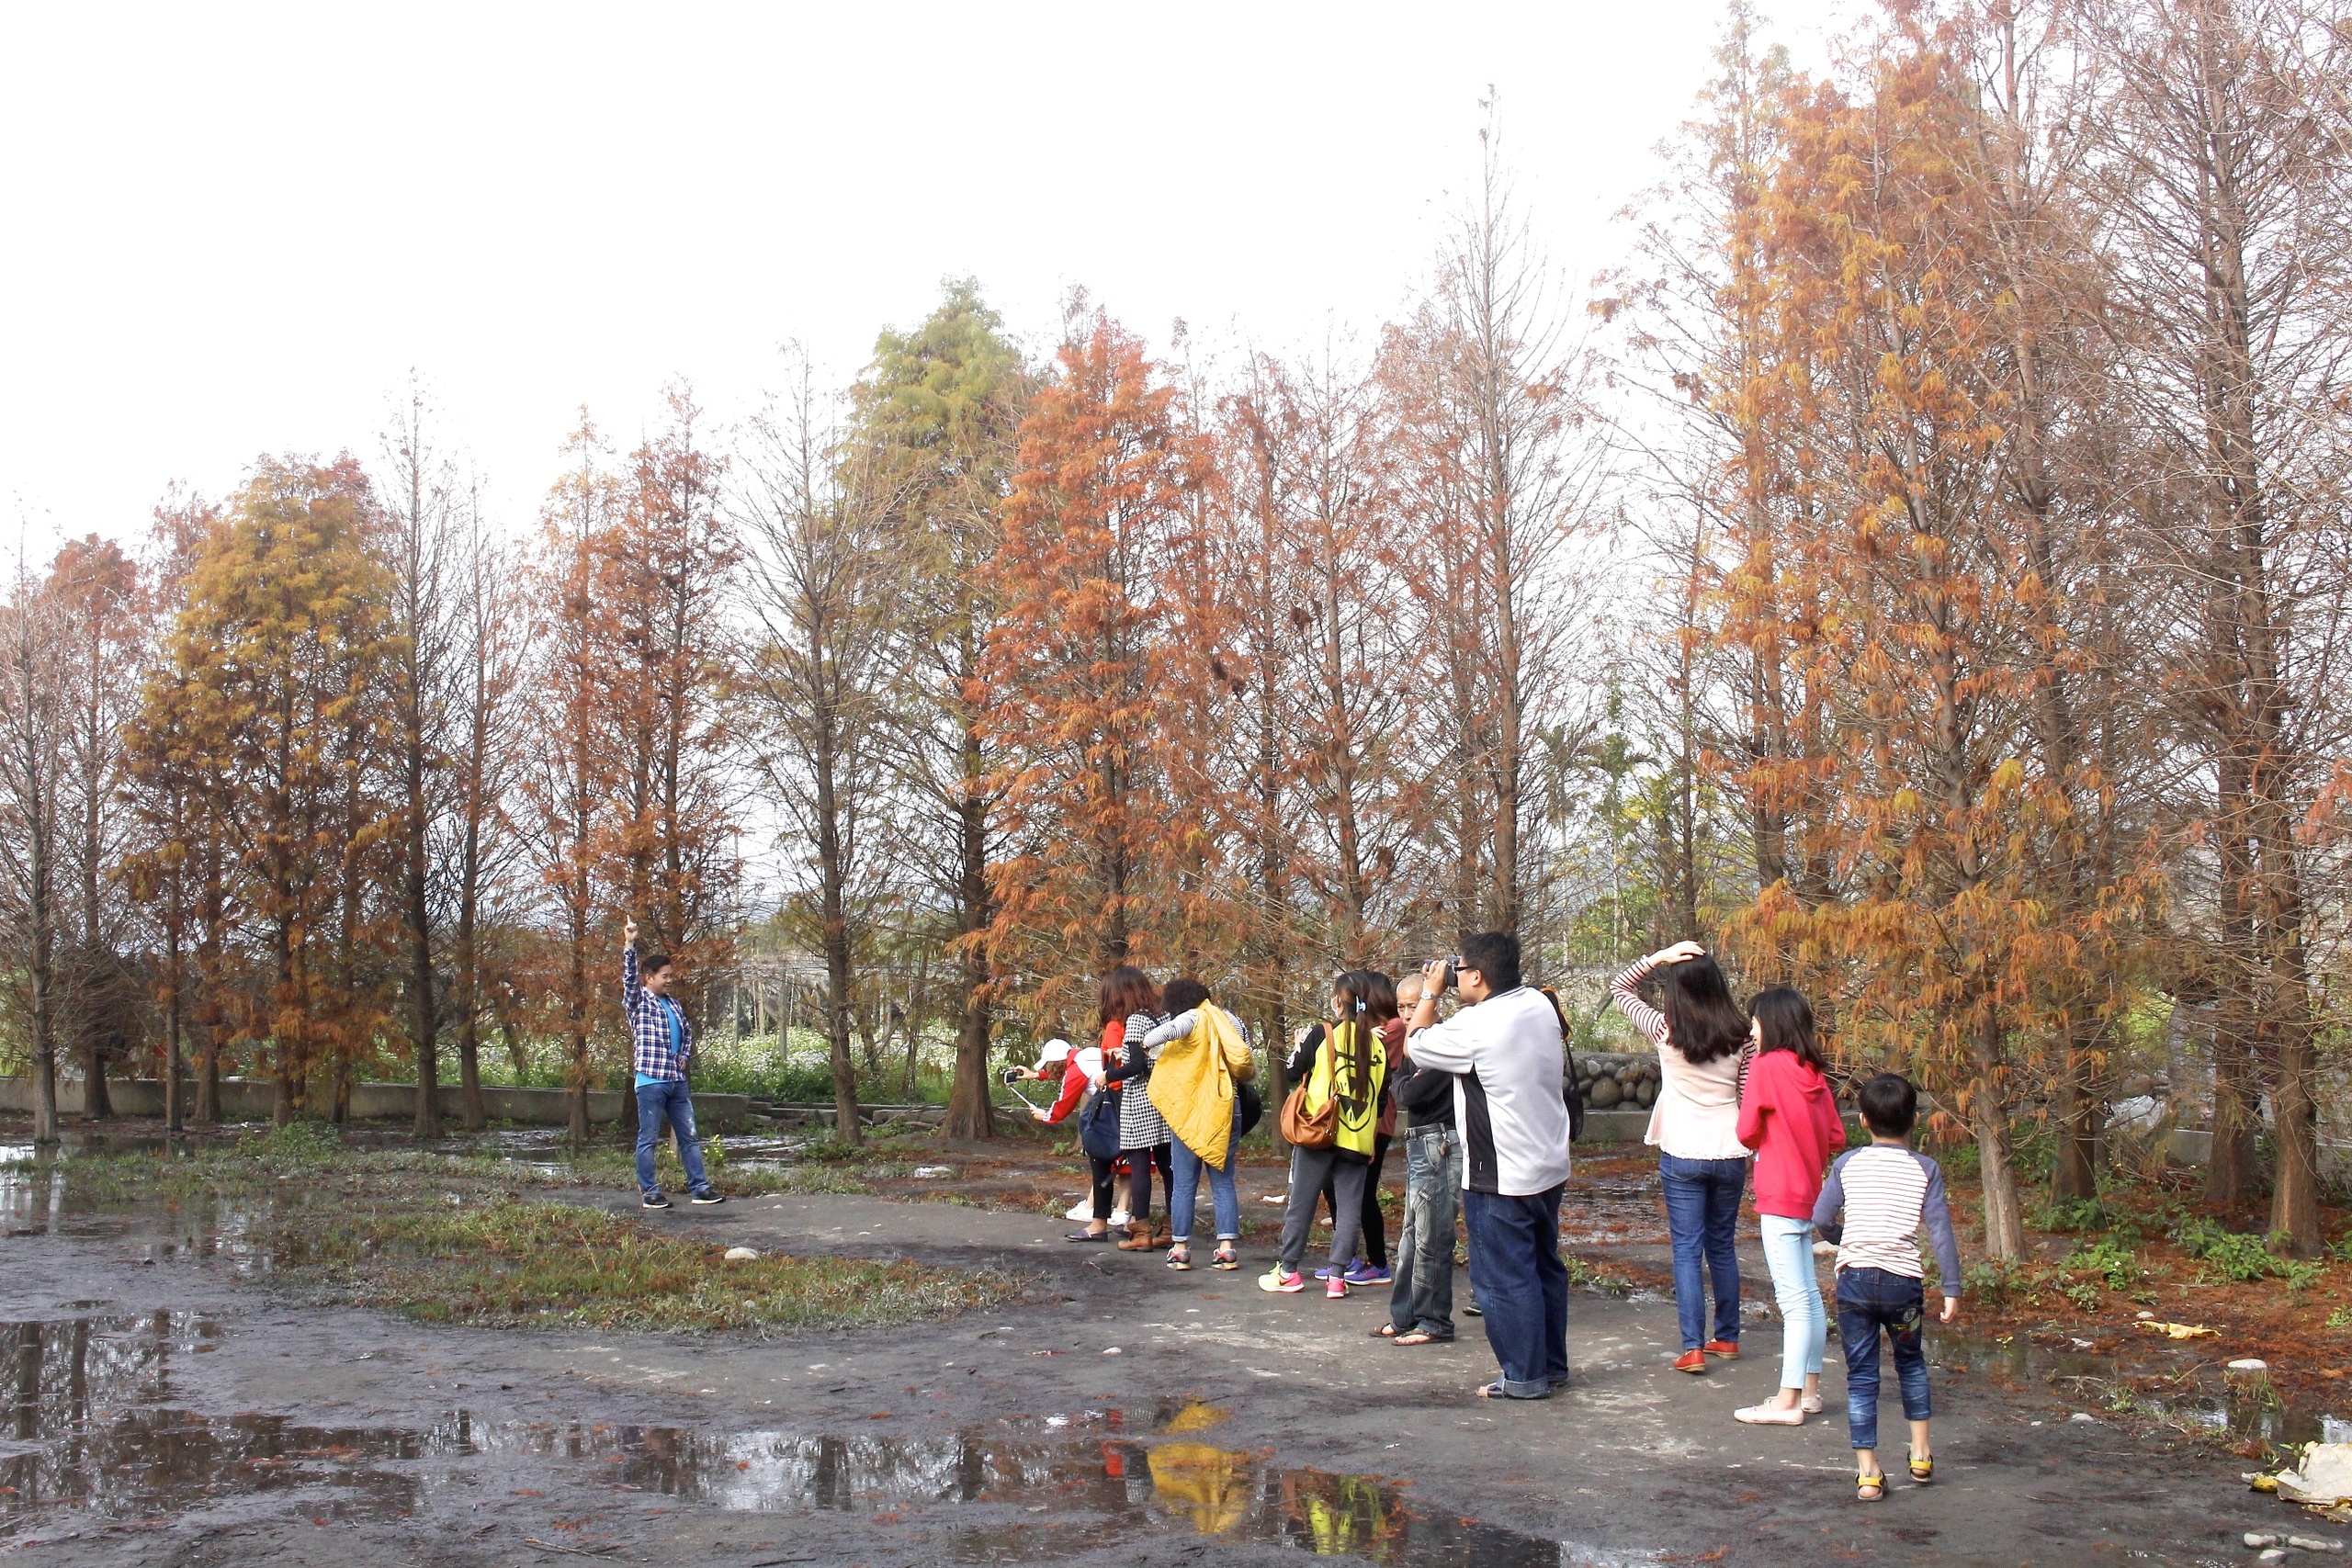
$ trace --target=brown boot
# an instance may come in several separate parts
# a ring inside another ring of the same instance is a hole
[[[1148,1221],[1136,1220],[1129,1223],[1127,1238],[1116,1244],[1119,1250],[1140,1251],[1155,1249],[1153,1226]]]

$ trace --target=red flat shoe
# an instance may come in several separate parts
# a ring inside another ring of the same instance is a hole
[[[1684,1352],[1673,1364],[1675,1370],[1694,1374],[1703,1374],[1706,1370],[1706,1359],[1704,1352],[1700,1349],[1691,1349]]]
[[[1728,1359],[1738,1358],[1739,1352],[1737,1342],[1719,1340],[1709,1340],[1703,1347],[1703,1352]]]

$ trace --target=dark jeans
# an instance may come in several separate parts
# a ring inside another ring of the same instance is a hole
[[[1930,1418],[1930,1388],[1923,1341],[1924,1302],[1921,1280],[1870,1268],[1841,1269],[1837,1274],[1837,1315],[1846,1369],[1850,1447],[1876,1450],[1882,1329],[1891,1343],[1905,1419],[1923,1422]]]
[[[1543,1398],[1555,1382],[1566,1380],[1567,1272],[1559,1256],[1559,1210],[1563,1188],[1556,1186],[1538,1194],[1509,1197],[1466,1190],[1462,1197],[1470,1237],[1473,1275],[1488,1339],[1501,1370],[1501,1393],[1515,1398]]]
[[[1734,1237],[1748,1163],[1744,1159],[1688,1159],[1661,1152],[1660,1168],[1671,1242],[1676,1294],[1683,1349],[1698,1348],[1708,1340],[1705,1285],[1711,1280],[1714,1304],[1713,1338],[1736,1343],[1739,1334],[1740,1281]]]
[[[1335,1269],[1345,1269],[1353,1260],[1363,1201],[1363,1188],[1369,1167],[1363,1163],[1340,1158],[1332,1148],[1311,1149],[1294,1145],[1283,1226],[1278,1250],[1280,1265],[1285,1271],[1297,1271],[1303,1259],[1319,1196],[1327,1181],[1333,1183],[1336,1198],[1329,1262]]]
[[[1395,1266],[1389,1320],[1397,1334],[1425,1333],[1439,1340],[1453,1340],[1453,1240],[1460,1193],[1462,1147],[1454,1129],[1441,1124],[1408,1129],[1405,1136],[1407,1191]]]
[[[677,1135],[678,1153],[691,1190],[698,1193],[707,1190],[708,1180],[699,1146],[689,1084],[682,1079],[648,1083],[638,1087],[639,1129],[635,1163],[642,1192],[656,1191],[655,1150],[665,1118]]]
[[[1390,1135],[1375,1134],[1371,1161],[1367,1171],[1361,1205],[1359,1254],[1370,1266],[1386,1268],[1388,1259],[1384,1217],[1379,1201],[1379,1185],[1391,1140]],[[1333,1179],[1326,1178],[1321,1195],[1331,1206],[1336,1221],[1337,1201]]]

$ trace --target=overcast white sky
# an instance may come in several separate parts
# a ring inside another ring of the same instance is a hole
[[[1180,315],[1198,332],[1285,348],[1320,343],[1334,323],[1367,332],[1396,309],[1427,263],[1437,220],[1475,164],[1481,93],[1499,87],[1506,152],[1555,261],[1580,279],[1623,249],[1611,212],[1657,175],[1650,150],[1688,114],[1721,23],[1721,0],[1560,0],[1536,5],[918,5],[9,6],[0,25],[0,520],[40,554],[65,534],[135,535],[169,480],[221,494],[259,452],[374,453],[389,397],[417,369],[510,519],[534,513],[582,403],[615,438],[632,442],[669,378],[685,377],[722,421],[753,400],[792,337],[844,378],[863,365],[878,325],[919,321],[945,275],[975,274],[1017,334],[1046,347],[1073,284],[1157,343]],[[1839,0],[1784,0],[1769,10],[1802,61],[1818,57]]]

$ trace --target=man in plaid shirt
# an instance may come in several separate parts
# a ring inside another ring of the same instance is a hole
[[[643,977],[636,944],[638,925],[628,919],[624,930],[623,1000],[631,1024],[635,1083],[639,1123],[636,1159],[644,1208],[665,1209],[672,1205],[656,1185],[654,1147],[664,1120],[674,1130],[694,1204],[709,1205],[725,1201],[709,1185],[698,1142],[685,1065],[693,1051],[694,1033],[677,1002],[669,995],[676,973],[666,954],[651,954],[643,963]]]

